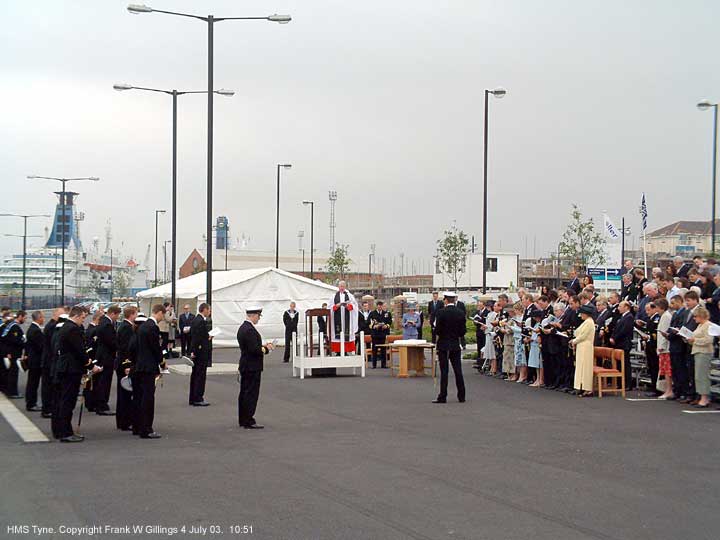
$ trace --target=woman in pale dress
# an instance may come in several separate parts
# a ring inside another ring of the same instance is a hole
[[[574,331],[574,338],[571,343],[575,350],[576,365],[574,383],[574,388],[576,389],[578,397],[589,397],[593,395],[593,378],[594,354],[595,324],[593,317],[595,313],[595,309],[589,304],[580,307],[578,312],[583,321],[581,325]]]
[[[490,375],[497,375],[497,360],[494,342],[495,331],[492,323],[497,319],[498,314],[494,309],[486,316],[485,331],[485,345],[483,349],[483,355],[485,360],[490,362]]]
[[[713,352],[713,337],[709,335],[710,317],[708,310],[703,307],[697,307],[694,316],[697,326],[692,337],[687,340],[692,346],[692,354],[694,362],[694,371],[696,392],[700,395],[700,400],[693,406],[697,408],[708,408],[710,401],[710,389],[711,385],[710,374],[710,369]]]

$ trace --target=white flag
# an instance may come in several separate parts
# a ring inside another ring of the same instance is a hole
[[[604,226],[607,233],[610,238],[615,239],[620,238],[620,233],[614,225],[607,214],[604,214]]]

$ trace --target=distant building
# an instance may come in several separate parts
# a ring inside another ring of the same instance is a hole
[[[486,289],[503,290],[517,287],[519,275],[519,253],[487,253],[488,267],[486,273]],[[465,268],[457,284],[459,289],[477,289],[482,287],[482,277],[483,269],[481,253],[470,253],[467,258]],[[442,272],[436,259],[435,272],[433,276],[433,288],[438,289],[451,289],[455,286],[450,275]]]
[[[711,221],[678,221],[647,234],[647,252],[652,253],[664,253],[672,255],[690,256],[702,253],[709,253],[711,249]],[[716,220],[716,229],[720,231],[720,220]]]

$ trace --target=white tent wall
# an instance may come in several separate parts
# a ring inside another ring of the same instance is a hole
[[[239,327],[245,319],[245,308],[250,305],[260,305],[263,309],[263,315],[257,328],[265,340],[279,339],[279,344],[283,344],[284,333],[283,314],[288,308],[290,301],[295,301],[300,315],[300,332],[304,332],[304,313],[307,309],[320,307],[333,296],[337,288],[317,281],[313,281],[291,273],[271,268],[230,271],[216,271],[213,275],[213,325],[221,329],[222,333],[213,340],[215,346],[237,347],[236,335]],[[205,301],[205,274],[201,273],[177,281],[178,297],[178,306],[189,302],[194,314],[199,304]],[[168,299],[170,288],[168,284],[138,294],[141,306],[149,314],[150,304],[159,303]]]

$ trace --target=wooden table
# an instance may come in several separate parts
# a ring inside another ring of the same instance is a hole
[[[432,376],[435,377],[435,345],[431,343],[413,344],[405,344],[395,342],[377,346],[398,350],[400,359],[397,377],[401,378],[405,378],[409,377],[409,370],[415,371],[415,376],[425,376],[425,349],[431,349],[431,368]],[[393,367],[392,354],[390,354],[390,374],[393,375]]]

